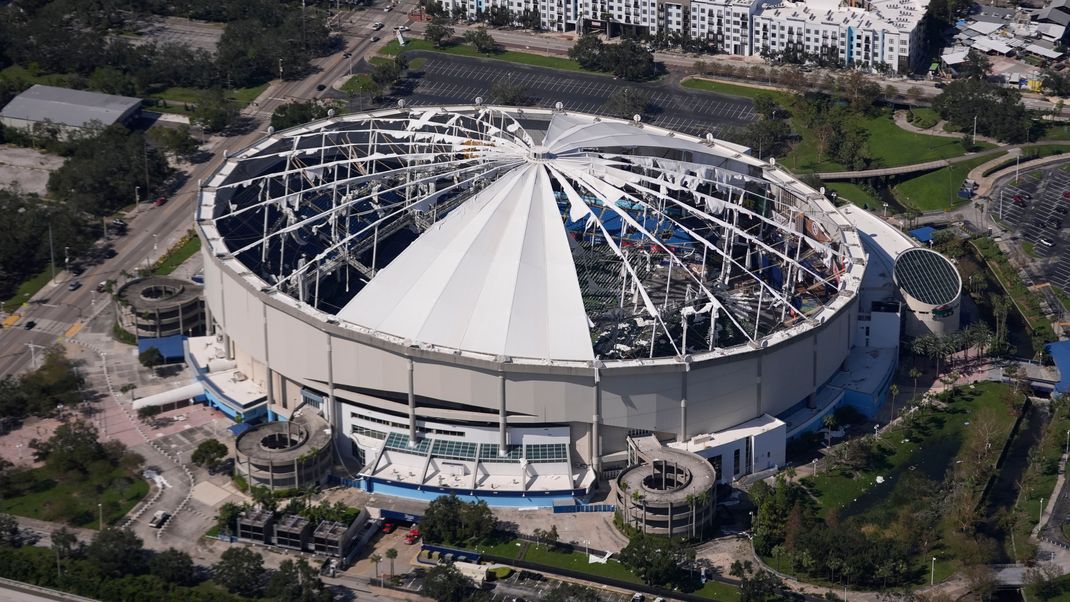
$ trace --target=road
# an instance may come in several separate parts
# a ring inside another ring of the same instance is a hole
[[[279,105],[292,100],[305,100],[319,97],[318,85],[328,86],[351,70],[351,60],[343,58],[343,50],[312,62],[318,71],[303,79],[294,81],[274,81],[242,114],[253,122],[247,133],[228,136],[212,136],[202,148],[212,153],[211,160],[193,165],[183,173],[185,180],[182,186],[168,197],[167,204],[157,207],[145,202],[128,213],[129,232],[124,236],[112,237],[110,243],[117,253],[115,257],[87,267],[87,271],[76,279],[84,285],[72,292],[67,285],[75,278],[63,269],[64,248],[55,249],[56,277],[18,311],[18,321],[13,316],[4,323],[9,326],[0,331],[0,377],[17,374],[31,367],[32,359],[42,351],[34,346],[47,347],[64,336],[73,336],[84,322],[104,309],[111,296],[95,293],[96,283],[115,278],[123,271],[132,272],[139,266],[153,263],[193,225],[193,214],[198,181],[206,178],[222,163],[224,151],[233,153],[250,145],[265,135],[271,114]],[[349,13],[341,19],[346,51],[351,52],[354,60],[377,49],[391,39],[391,29],[409,22],[408,12],[415,4],[409,0],[390,12],[374,9]],[[369,39],[374,33],[370,26],[373,21],[383,21],[382,40],[373,44]],[[23,327],[32,320],[37,324],[29,331]]]

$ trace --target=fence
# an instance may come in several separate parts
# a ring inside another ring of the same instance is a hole
[[[584,504],[583,503],[570,505],[557,505],[553,506],[553,513],[575,513],[598,512],[613,513],[616,509],[615,505],[611,504]]]

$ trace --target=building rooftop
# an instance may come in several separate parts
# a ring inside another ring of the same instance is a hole
[[[48,86],[38,84],[19,94],[0,111],[0,117],[38,122],[49,121],[58,124],[75,127],[86,127],[95,121],[104,126],[113,125],[141,105],[141,99],[107,94]]]
[[[896,258],[893,277],[897,285],[908,295],[930,305],[942,305],[952,302],[961,292],[961,279],[954,265],[946,258],[937,252],[922,248],[905,251]]]

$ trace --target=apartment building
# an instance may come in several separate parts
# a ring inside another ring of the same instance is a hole
[[[543,29],[555,31],[598,31],[616,35],[627,33],[654,35],[661,33],[688,34],[691,38],[709,40],[719,52],[738,55],[773,53],[820,56],[848,65],[871,69],[886,64],[892,71],[905,71],[921,61],[924,39],[922,22],[929,0],[780,0],[574,0],[445,0],[444,6],[456,12],[463,5],[469,16],[495,5],[505,6],[515,13],[533,9],[539,10]]]

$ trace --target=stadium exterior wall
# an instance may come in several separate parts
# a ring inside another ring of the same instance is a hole
[[[356,399],[353,389],[387,393],[399,401],[381,400],[381,407],[406,413],[410,362],[414,396],[469,406],[475,411],[416,406],[416,420],[484,422],[489,426],[499,423],[501,380],[504,376],[508,425],[585,424],[587,432],[573,433],[573,457],[598,466],[591,444],[595,421],[599,421],[600,457],[623,452],[628,431],[656,431],[683,440],[697,434],[719,431],[764,414],[776,415],[809,396],[838,371],[853,344],[857,318],[857,297],[852,293],[817,324],[807,325],[797,334],[763,347],[682,362],[607,362],[600,368],[578,365],[499,362],[403,345],[328,323],[329,316],[292,306],[287,300],[258,291],[243,276],[244,268],[234,259],[217,257],[204,245],[206,301],[211,317],[228,337],[240,369],[267,391],[269,402],[294,408],[303,386],[322,391],[344,403]],[[331,419],[338,438],[348,438],[340,418]],[[349,413],[330,407],[327,413]]]

